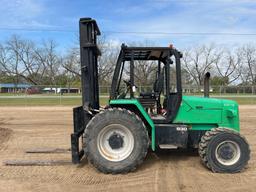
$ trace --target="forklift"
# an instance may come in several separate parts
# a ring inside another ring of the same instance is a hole
[[[101,172],[114,174],[125,173],[135,170],[144,160],[150,147],[153,152],[160,149],[185,149],[192,148],[197,149],[203,164],[214,172],[227,173],[233,173],[240,172],[248,163],[250,156],[250,149],[247,141],[240,133],[240,126],[238,105],[235,101],[209,98],[209,72],[205,76],[204,82],[205,88],[204,97],[184,96],[182,91],[181,62],[182,54],[172,46],[168,47],[130,47],[122,44],[113,75],[108,106],[100,108],[99,99],[98,70],[98,58],[101,54],[97,44],[97,38],[101,33],[95,20],[90,18],[81,18],[79,23],[80,29],[81,78],[82,86],[82,106],[73,109],[74,133],[71,134],[71,140],[72,162],[78,165],[85,156],[91,164]],[[157,65],[156,78],[151,91],[137,92],[137,86],[135,82],[135,65],[137,61],[153,61]],[[171,67],[175,67],[175,77],[172,78]],[[171,84],[171,79],[175,81],[175,89]],[[124,73],[128,70],[128,75]]]

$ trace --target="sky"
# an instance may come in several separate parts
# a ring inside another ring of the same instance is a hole
[[[31,39],[39,43],[43,40],[55,40],[62,51],[78,43],[78,22],[80,17],[90,17],[96,19],[100,29],[107,40],[110,41],[112,46],[118,46],[122,43],[145,42],[159,46],[167,46],[171,44],[181,49],[203,44],[214,43],[218,45],[231,46],[236,46],[241,44],[256,43],[256,0],[128,0],[89,0],[0,0],[1,5],[0,10],[0,42],[6,41],[11,35],[16,34],[26,39]]]

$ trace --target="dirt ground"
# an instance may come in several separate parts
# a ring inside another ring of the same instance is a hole
[[[124,175],[105,175],[98,172],[84,160],[81,165],[76,166],[70,163],[54,166],[26,166],[20,167],[8,166],[4,166],[3,161],[8,159],[49,160],[61,160],[70,162],[71,158],[70,153],[56,154],[28,154],[24,153],[25,150],[37,147],[43,147],[62,148],[66,149],[70,148],[70,134],[72,131],[72,109],[69,107],[0,107],[0,192],[25,192],[36,191],[40,192],[91,191],[132,191],[136,192],[143,191],[204,191],[210,192],[227,191],[256,191],[256,160],[255,156],[256,148],[256,106],[246,106],[244,105],[240,107],[241,125],[241,133],[247,137],[251,147],[251,159],[247,167],[242,173],[234,174],[216,174],[203,167],[197,154],[193,153],[170,152],[156,155],[152,153],[148,155],[145,161],[135,172]]]

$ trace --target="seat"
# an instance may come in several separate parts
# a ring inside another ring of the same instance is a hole
[[[154,84],[153,90],[155,91],[151,92],[141,92],[140,95],[139,100],[141,103],[145,108],[154,108],[157,104],[157,108],[158,110],[161,106],[159,101],[161,93],[163,89],[164,83],[164,71],[162,71],[159,76],[156,80]]]

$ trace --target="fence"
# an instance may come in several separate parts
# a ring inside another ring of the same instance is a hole
[[[45,94],[54,95],[59,95],[57,94],[65,95],[63,94],[69,95],[74,94],[72,95],[77,95],[81,94],[81,87],[71,86],[73,87],[60,86],[56,85],[56,86],[43,85],[31,86],[28,87],[28,85],[24,84],[26,86],[22,87],[19,85],[15,89],[15,85],[12,86],[14,87],[1,87],[0,85],[0,96],[3,95],[41,95]],[[256,86],[211,86],[210,88],[210,92],[214,94],[220,95],[225,94],[223,95],[230,94],[248,94],[255,95],[256,93]],[[203,93],[203,87],[199,87],[194,85],[183,85],[183,93],[186,94],[190,95]],[[100,86],[99,89],[100,95],[108,95],[110,91],[110,86]],[[138,86],[137,92],[148,92],[152,91],[152,86]],[[175,91],[175,86],[171,86],[172,91]]]
[[[212,86],[210,87],[210,91],[212,94],[219,95],[224,95],[224,96],[228,94],[239,95],[249,95],[256,95],[256,86]],[[195,95],[202,94],[203,92],[203,87],[199,87],[194,85],[183,85],[183,93],[186,95]],[[101,95],[105,95],[109,94],[110,88],[110,86],[100,86],[100,93]],[[148,92],[152,91],[152,86],[138,86],[138,92]],[[171,88],[174,92],[175,90],[175,86],[172,86]]]
[[[81,88],[79,87],[50,86],[47,85],[42,85],[38,86],[33,86],[16,89],[15,88],[6,88],[0,87],[0,106],[18,106],[51,105],[70,105],[72,106],[81,105]],[[235,100],[241,104],[256,104],[256,86],[210,86],[210,97],[218,97],[227,99],[231,99]],[[191,85],[183,85],[183,95],[194,95],[203,96],[203,88]],[[108,97],[110,90],[110,86],[100,86],[99,90],[100,94],[100,100],[102,105],[106,105],[108,101]],[[152,86],[138,86],[137,92],[148,92],[152,91]],[[175,91],[175,86],[170,88]]]

